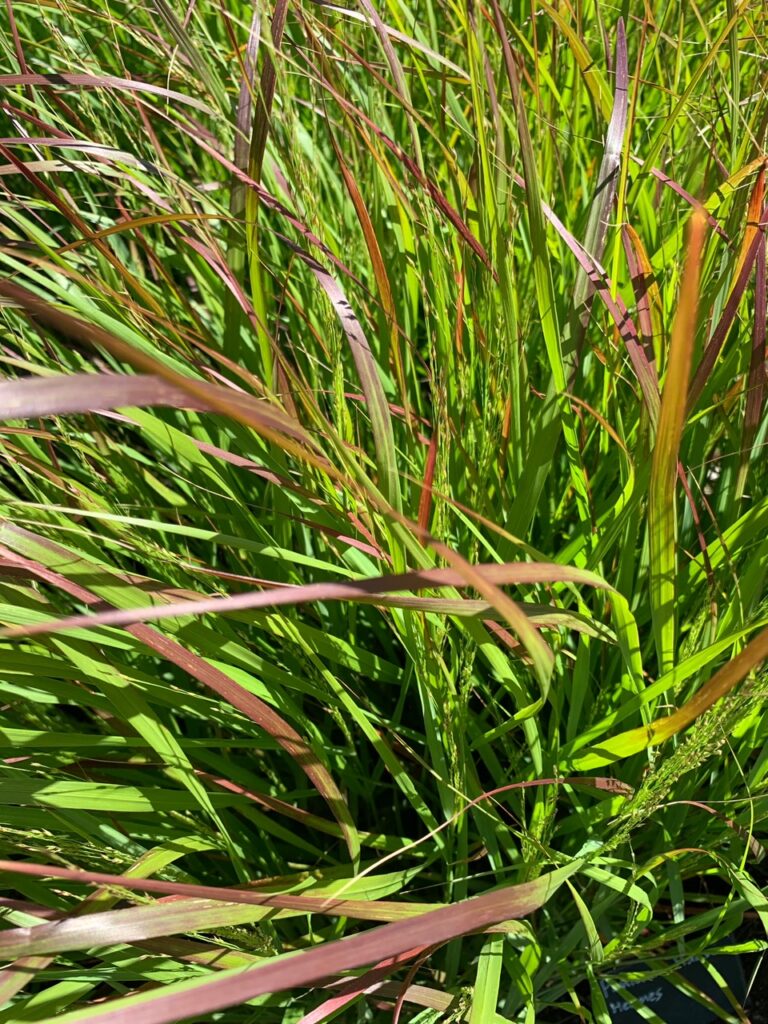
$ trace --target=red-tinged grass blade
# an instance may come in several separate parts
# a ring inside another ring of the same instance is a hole
[[[536,880],[498,889],[410,919],[379,926],[344,940],[338,940],[285,956],[276,957],[257,967],[170,986],[60,1016],[61,1024],[175,1024],[190,1017],[199,1018],[259,996],[314,984],[333,975],[402,955],[417,947],[435,946],[463,935],[482,931],[506,921],[525,917],[544,905],[563,883],[581,867],[582,861],[574,860],[569,865],[540,876]],[[0,869],[17,868],[18,862],[0,862]]]
[[[127,375],[107,373],[83,373],[79,374],[7,379],[0,383],[0,420],[19,420],[58,415],[104,412],[124,408],[168,407],[221,413],[222,407],[248,418],[257,418],[271,434],[309,443],[309,437],[300,425],[276,407],[243,392],[204,381],[188,379],[193,389],[178,386],[176,374],[170,380],[149,374]]]
[[[650,169],[650,174],[678,195],[688,203],[694,211],[698,211],[706,220],[710,227],[722,238],[727,242],[731,242],[729,237],[715,216],[707,209],[706,205],[699,200],[689,192],[678,182],[663,171],[655,167]]]
[[[210,115],[214,114],[212,108],[202,100],[159,86],[135,80],[106,75],[95,75],[64,73],[51,74],[16,74],[0,75],[0,88],[7,88],[15,86],[35,86],[53,88],[61,88],[67,86],[73,89],[111,89],[121,91],[130,91],[154,95],[164,99],[184,104]]]
[[[375,990],[393,972],[416,957],[420,956],[428,947],[417,947],[396,956],[385,959],[361,976],[352,979],[344,984],[339,991],[300,1019],[296,1024],[318,1024],[335,1016],[346,1006],[352,1003],[361,995]]]
[[[271,54],[266,52],[255,105],[248,164],[248,173],[256,182],[261,179],[264,154],[269,133],[270,121],[276,86],[276,69]],[[288,5],[288,0],[277,0],[272,18],[271,35],[273,48],[276,52],[280,50],[285,27]]]
[[[242,75],[235,121],[234,163],[243,171],[247,171],[250,146],[250,139],[258,55],[261,36],[261,12],[258,7],[254,7],[242,64]],[[244,192],[237,194],[238,183],[234,181],[229,210],[236,216],[241,215],[244,207]],[[224,19],[228,27],[230,22]]]
[[[768,227],[768,212],[763,209],[766,180],[766,169],[764,165],[760,170],[750,200],[747,217],[747,224],[729,294],[719,320],[707,344],[690,386],[688,405],[689,410],[693,408],[700,397],[712,372],[745,293],[760,246],[764,244],[766,227]]]
[[[127,627],[130,633],[159,655],[177,666],[230,703],[267,732],[296,762],[328,804],[343,832],[352,859],[356,862],[359,856],[359,839],[347,805],[329,772],[303,737],[267,704],[239,685],[227,675],[182,645],[149,626],[137,622]],[[48,540],[7,522],[0,521],[0,539],[17,554],[18,563],[39,578],[87,605],[102,604],[98,596],[49,568],[38,556],[46,555],[60,565],[72,560],[72,553]]]
[[[369,255],[381,302],[389,329],[391,355],[406,422],[410,424],[411,416],[403,361],[400,345],[400,335],[397,318],[397,312],[385,263],[374,226],[362,195],[353,175],[346,163],[332,133],[330,139],[348,193],[355,209]]]
[[[205,382],[196,381],[198,395],[193,395],[169,381],[153,375],[127,375],[107,373],[81,373],[77,374],[9,379],[0,382],[0,420],[19,420],[61,415],[102,412],[131,407],[165,407],[203,411],[217,411],[222,401],[249,412],[254,411],[272,430],[306,442],[307,436],[297,423],[277,409],[242,392]],[[208,402],[203,396],[207,393],[211,396]]]
[[[682,731],[726,695],[753,670],[768,659],[768,629],[764,629],[747,646],[742,652],[724,666],[687,702],[673,714],[657,719],[648,725],[626,731],[589,749],[586,753],[573,759],[570,766],[578,770],[590,770],[633,755],[649,747],[658,745]]]
[[[765,364],[766,350],[766,291],[768,284],[766,277],[766,239],[764,236],[759,247],[756,262],[755,289],[755,300],[750,367],[747,382],[747,392],[742,433],[740,462],[736,485],[736,497],[739,501],[744,494],[749,464],[753,445],[760,422],[765,390],[766,378]]]
[[[752,855],[758,863],[766,857],[766,849],[757,838],[731,818],[707,804],[697,800],[671,800],[664,803],[663,807],[680,806],[690,806],[702,810],[721,821],[729,828],[733,830],[748,846]]]
[[[611,212],[617,192],[620,166],[628,113],[628,69],[626,37],[624,21],[620,16],[617,25],[615,68],[615,88],[612,112],[605,139],[604,152],[598,176],[596,191],[591,206],[584,241],[584,249],[597,261],[602,260]],[[582,268],[578,276],[574,292],[574,306],[582,334],[589,320],[594,289],[590,275]],[[581,337],[574,337],[571,343],[578,349],[581,343]]]
[[[75,915],[59,917],[55,922],[35,926],[33,936],[27,927],[0,931],[0,948],[7,953],[25,941],[34,944],[35,952],[72,950],[93,945],[111,945],[118,933],[109,931],[121,922],[122,941],[140,941],[143,930],[144,937],[195,929],[194,905],[198,904],[198,925],[204,922],[203,906],[216,905],[225,908],[233,906],[263,907],[267,910],[298,914],[315,913],[330,916],[350,916],[360,920],[383,922],[411,919],[442,908],[444,904],[437,904],[383,900],[344,899],[341,895],[315,896],[265,891],[265,884],[257,881],[248,887],[218,887],[99,872],[13,860],[0,860],[0,873],[38,878],[50,878],[108,888],[114,887],[153,894],[163,898],[152,904],[131,907],[90,916],[86,922]],[[504,931],[503,924],[511,916],[488,925],[489,930]],[[94,932],[89,935],[85,925],[102,930],[104,942]],[[362,872],[349,881],[354,882],[371,873]],[[582,780],[578,779],[566,780],[578,784]],[[268,879],[266,886],[274,884]],[[98,922],[103,919],[103,928]]]
[[[482,262],[496,280],[497,274],[488,253],[466,224],[458,212],[433,180],[421,170],[415,160],[391,138],[367,115],[336,90],[327,78],[320,78],[322,86],[351,118],[362,122],[382,143],[430,197],[438,209],[454,228],[462,239]],[[386,172],[386,163],[379,160],[374,149],[371,153],[395,188],[394,180]]]
[[[456,565],[455,569],[436,568],[341,582],[326,582],[297,585],[274,584],[272,588],[224,597],[202,598],[159,606],[153,605],[142,608],[116,609],[6,629],[1,634],[7,636],[29,636],[77,628],[101,626],[131,626],[137,623],[184,616],[291,606],[318,601],[368,601],[375,604],[379,596],[388,593],[438,587],[472,587],[479,590],[490,604],[499,609],[498,586],[504,584],[527,585],[539,583],[571,582],[608,590],[613,589],[595,573],[553,563],[498,563],[471,565],[440,543],[437,551]],[[6,531],[27,533],[6,523],[0,525],[0,539],[5,539]],[[525,631],[533,629],[525,617]],[[537,633],[537,640],[546,646]]]
[[[300,425],[285,415],[280,415],[281,422],[293,424],[291,429],[304,443],[286,435],[283,428],[276,429],[274,419],[277,409],[271,406],[269,417],[265,416],[261,403],[234,390],[215,387],[207,382],[188,378],[101,328],[88,323],[60,310],[26,289],[6,280],[0,280],[0,296],[19,306],[36,322],[53,329],[79,342],[97,350],[101,348],[137,369],[153,376],[157,376],[193,397],[205,402],[210,410],[228,416],[253,428],[258,433],[286,451],[332,475],[334,469],[321,457],[311,450],[312,442]]]
[[[594,291],[598,294],[612,318],[626,348],[652,422],[656,423],[658,418],[659,402],[658,380],[655,368],[643,349],[637,329],[623,301],[618,293],[614,296],[608,274],[601,264],[591,256],[565,226],[547,204],[543,204],[544,214],[559,234],[591,281]]]
[[[166,893],[167,897],[150,904],[94,913],[86,917],[72,916],[34,926],[5,929],[0,934],[0,959],[7,960],[30,956],[44,956],[113,945],[119,943],[131,944],[161,937],[208,931],[224,927],[305,914],[321,915],[381,923],[411,919],[437,909],[434,904],[273,894],[241,890],[218,889],[215,896],[195,895],[190,898],[177,898],[173,883],[158,883],[157,886],[136,885],[130,887],[137,891]],[[120,882],[121,876],[91,878],[87,872],[80,873],[77,882],[126,887]],[[37,877],[46,877],[57,870],[43,865],[30,865],[42,869]]]
[[[676,630],[675,625],[677,528],[675,490],[679,450],[686,414],[686,403],[695,335],[699,293],[700,262],[705,238],[706,222],[698,213],[692,219],[685,265],[682,276],[677,313],[674,321],[651,469],[649,501],[650,580],[652,620],[660,674],[670,671],[675,661]]]
[[[664,369],[660,360],[663,335],[662,303],[661,294],[648,255],[640,237],[631,225],[625,223],[622,227],[622,239],[637,309],[638,322],[646,359],[656,374]]]

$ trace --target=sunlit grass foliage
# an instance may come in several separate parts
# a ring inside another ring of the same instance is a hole
[[[768,601],[768,473],[766,469],[766,6],[757,0],[487,0],[360,0],[359,5],[257,0],[5,0],[0,110],[0,647],[0,916],[0,1022],[385,1022],[611,1021],[603,982],[630,1001],[638,970],[663,974],[684,990],[679,966],[716,948],[759,955],[768,923],[763,852],[768,814]],[[716,1015],[742,1021],[733,992]]]

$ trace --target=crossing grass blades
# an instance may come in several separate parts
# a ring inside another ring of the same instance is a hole
[[[751,0],[604,3],[599,0],[360,0],[359,4],[246,0],[5,0],[0,83],[0,881],[0,1022],[262,1024],[611,1021],[602,980],[632,1006],[638,977],[665,977],[704,1017],[747,1020],[710,953],[761,961],[766,942],[768,464],[766,446],[766,7]],[[698,957],[726,997],[719,1007],[681,971]]]

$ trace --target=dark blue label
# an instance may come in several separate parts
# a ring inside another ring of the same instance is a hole
[[[690,1024],[693,1019],[699,1024],[707,1024],[718,1019],[715,1015],[708,1012],[705,1006],[685,993],[666,977],[660,977],[613,983],[611,978],[604,976],[599,981],[613,1022],[617,1024],[642,1024],[643,1019],[616,989],[613,984],[620,986],[641,1004],[647,1006],[667,1024]],[[700,960],[694,958],[682,964],[675,973],[723,1009],[732,1010],[730,1002]],[[745,993],[745,984],[740,962],[737,956],[716,955],[708,959],[727,983],[736,1000],[743,1000]]]

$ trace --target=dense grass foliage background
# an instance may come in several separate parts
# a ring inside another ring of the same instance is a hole
[[[759,954],[768,947],[763,845],[767,820],[768,476],[766,469],[766,6],[758,0],[465,0],[360,0],[359,5],[257,0],[5,0],[0,83],[0,319],[2,334],[0,525],[0,836],[2,863],[0,1022],[339,1021],[610,1021],[602,980],[629,1002],[638,969],[665,975],[720,1020],[745,1021],[734,994],[721,1009],[684,981],[680,965],[715,948]]]

